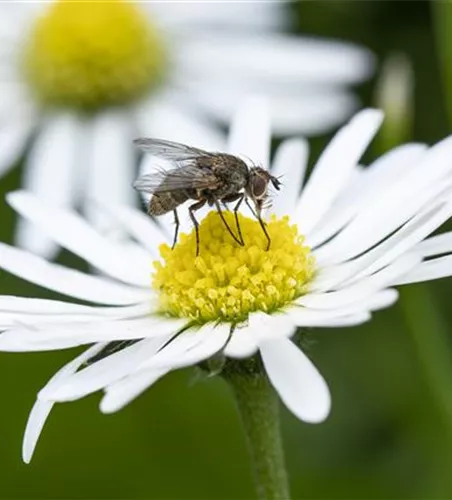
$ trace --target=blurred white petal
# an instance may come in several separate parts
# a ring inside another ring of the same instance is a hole
[[[273,2],[226,2],[222,0],[211,0],[207,2],[192,2],[188,1],[174,2],[149,2],[144,5],[149,12],[151,23],[156,18],[176,35],[183,31],[190,30],[194,37],[201,30],[208,30],[213,28],[228,29],[272,29],[284,26],[288,19],[288,11],[283,9],[287,6],[283,0],[277,0]]]
[[[247,99],[236,113],[230,129],[227,149],[229,153],[242,157],[249,165],[259,165],[268,170],[269,164],[270,142],[270,119],[267,100],[263,97],[255,96]]]
[[[186,40],[177,54],[177,60],[182,71],[190,76],[195,76],[201,81],[213,75],[219,79],[234,81],[239,74],[243,80],[269,81],[277,83],[344,84],[357,83],[369,77],[374,67],[374,58],[370,52],[354,45],[335,41],[331,42],[319,39],[279,34],[237,34],[233,35],[218,33],[210,37],[207,44],[204,38],[194,38]]]
[[[83,139],[83,123],[75,115],[67,113],[48,117],[27,156],[22,184],[25,190],[29,190],[37,196],[49,202],[53,202],[56,206],[69,207],[76,203],[81,181],[78,170],[78,165],[80,146]],[[53,257],[58,250],[58,246],[34,226],[30,225],[27,221],[19,219],[16,233],[16,241],[18,245],[31,251],[49,258]]]
[[[32,121],[21,121],[13,122],[7,126],[0,127],[0,177],[6,174],[15,164],[23,152],[27,141],[33,126],[34,125]]]
[[[84,212],[88,220],[104,232],[113,231],[118,228],[112,227],[109,218],[102,210],[102,205],[133,204],[136,198],[136,194],[132,187],[133,182],[136,177],[136,170],[135,163],[136,155],[131,142],[136,136],[136,130],[131,119],[131,113],[127,111],[108,111],[95,116],[91,124],[89,149],[87,153],[85,200]]]

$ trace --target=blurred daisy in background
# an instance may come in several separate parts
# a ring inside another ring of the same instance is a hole
[[[8,201],[14,209],[63,247],[84,259],[103,274],[94,277],[65,267],[5,244],[0,245],[0,268],[24,279],[90,304],[0,295],[0,351],[31,351],[52,350],[94,344],[64,367],[40,391],[28,421],[23,447],[24,461],[29,462],[43,426],[55,402],[72,401],[99,390],[106,391],[99,406],[104,413],[118,411],[170,371],[223,357],[226,371],[234,360],[255,356],[255,368],[263,369],[286,407],[301,420],[314,423],[323,421],[331,411],[328,385],[301,348],[295,334],[298,327],[337,327],[357,325],[370,320],[372,312],[392,305],[398,299],[397,285],[434,279],[452,275],[452,232],[427,237],[452,216],[452,136],[429,148],[420,144],[408,144],[395,148],[365,168],[359,165],[360,159],[381,124],[382,112],[364,109],[336,134],[317,162],[311,175],[305,180],[308,149],[305,140],[291,139],[280,144],[272,163],[271,174],[284,177],[284,190],[276,197],[266,224],[272,241],[270,249],[257,221],[240,214],[245,246],[236,245],[214,210],[200,224],[200,255],[195,258],[195,232],[183,235],[172,251],[171,242],[150,217],[130,207],[107,206],[111,219],[128,230],[131,239],[119,242],[97,232],[79,216],[23,191],[9,194]],[[268,167],[270,154],[269,113],[258,98],[243,105],[233,123],[227,150]],[[232,212],[224,213],[233,223]]]
[[[315,134],[329,130],[348,117],[358,103],[349,86],[369,78],[374,60],[368,51],[352,45],[283,34],[281,30],[288,25],[287,5],[283,2],[130,2],[117,0],[109,2],[72,2],[68,1],[4,2],[0,5],[0,175],[4,175],[30,145],[25,161],[22,187],[59,206],[78,207],[95,226],[105,228],[105,219],[92,203],[88,209],[86,200],[114,203],[133,203],[136,196],[129,188],[135,175],[136,156],[130,142],[138,135],[161,137],[213,149],[224,149],[224,139],[219,130],[209,125],[209,119],[225,125],[237,100],[247,93],[258,91],[270,96],[274,129],[277,134],[296,133]],[[18,226],[17,243],[33,251],[52,258],[58,246],[22,220]]]

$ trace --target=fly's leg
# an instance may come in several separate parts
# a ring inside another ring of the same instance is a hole
[[[224,217],[224,216],[219,203],[218,200],[214,199],[214,203],[222,221],[234,240],[241,246],[245,246],[243,240],[239,240],[235,234],[234,234],[229,225]]]
[[[248,198],[245,198],[245,202],[248,207],[252,213],[255,217],[257,219],[259,219],[259,217],[255,210],[250,203]]]
[[[238,233],[243,245],[244,245],[244,241],[239,222],[238,213],[238,211],[245,197],[245,193],[242,193],[237,203],[234,208],[234,213],[236,224],[236,228],[237,226]]]
[[[249,202],[248,198],[246,198],[245,201],[247,205],[250,209],[258,221],[267,240],[267,246],[266,251],[270,250],[271,241],[270,237],[266,228],[265,223],[262,219],[261,216],[261,206],[260,206],[258,201],[256,205],[256,210],[255,211]]]
[[[260,215],[261,214],[258,214],[257,219],[264,233],[267,240],[267,246],[266,251],[268,251],[270,249],[271,241],[270,237],[266,228],[266,226]]]
[[[237,229],[239,237],[241,241],[241,245],[243,246],[244,245],[244,241],[239,222],[238,213],[239,208],[245,197],[245,193],[240,193],[236,194],[230,195],[222,199],[223,203],[229,203],[234,201],[238,201],[234,208],[234,215]]]
[[[195,211],[198,210],[203,207],[206,202],[206,200],[200,200],[188,208],[190,217],[195,227],[196,239],[196,256],[200,255],[199,254],[199,224],[194,214]]]
[[[173,250],[177,242],[178,235],[180,224],[179,218],[178,215],[176,208],[174,211],[173,209],[175,228],[175,232],[172,247]]]

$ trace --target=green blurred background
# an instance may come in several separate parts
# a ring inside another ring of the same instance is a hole
[[[312,331],[309,354],[331,386],[334,408],[328,422],[315,426],[302,423],[282,408],[283,435],[294,498],[452,498],[452,312],[450,306],[452,279],[403,289],[399,305],[375,315],[373,322],[360,328]],[[56,407],[44,431],[32,464],[23,465],[20,454],[23,430],[37,391],[61,365],[73,357],[75,352],[49,353],[0,355],[0,389],[3,401],[0,413],[0,497],[29,498],[149,498],[179,499],[254,498],[254,489],[240,423],[226,385],[218,378],[195,383],[192,370],[182,371],[168,376],[119,414],[104,416],[98,410],[99,395]],[[380,63],[394,50],[410,56],[416,80],[412,139],[431,143],[447,135],[449,128],[441,81],[431,3],[424,1],[314,1],[292,5],[296,31],[348,40],[365,45],[376,53]],[[48,297],[55,296],[0,272],[0,293]],[[2,200],[0,207],[0,240],[11,241],[13,214]],[[0,198],[20,185],[17,169],[0,184]],[[375,79],[359,89],[364,105],[374,105]],[[313,139],[312,162],[330,137]],[[81,266],[73,257],[63,254],[59,260]],[[369,159],[383,149],[374,148]]]

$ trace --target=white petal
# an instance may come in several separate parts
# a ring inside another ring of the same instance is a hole
[[[373,296],[373,300],[370,301],[369,306],[372,311],[375,311],[390,307],[391,306],[396,303],[399,297],[399,293],[397,290],[388,288],[384,290]]]
[[[291,337],[295,332],[294,321],[286,314],[281,314],[269,315],[259,312],[251,313],[247,325],[238,325],[234,330],[224,350],[224,354],[229,357],[236,358],[243,358],[248,357],[256,352],[260,343],[266,340],[283,337]]]
[[[409,272],[402,276],[394,279],[393,284],[398,285],[428,281],[442,278],[452,276],[452,255],[445,256],[424,262],[417,266]]]
[[[232,120],[238,103],[243,102],[248,95],[264,95],[268,99],[269,105],[271,128],[276,135],[283,136],[298,134],[313,135],[330,131],[334,129],[348,119],[357,108],[359,103],[356,97],[350,92],[344,89],[327,86],[315,87],[304,85],[298,85],[293,87],[277,86],[269,82],[244,82],[242,78],[239,82],[228,82],[216,79],[200,81],[196,79],[188,82],[184,73],[179,84],[185,92],[185,99],[193,101],[209,115],[226,124]]]
[[[270,381],[286,406],[297,418],[310,423],[318,423],[324,421],[330,413],[331,399],[329,390],[325,381],[313,364],[302,351],[295,346],[289,339],[282,338],[275,340],[269,340],[259,345],[263,362]]]
[[[451,198],[452,192],[452,179],[441,182],[437,182],[432,186],[426,185],[424,190],[410,195],[406,193],[397,193],[398,199],[391,193],[386,196],[387,205],[383,206],[378,202],[380,211],[378,215],[374,209],[377,205],[371,205],[363,209],[351,223],[347,226],[333,239],[315,250],[316,258],[319,266],[325,267],[351,259],[375,246],[386,239],[392,233],[408,222],[410,224],[414,220],[418,223],[418,217],[424,218],[428,208],[437,206],[437,203]],[[363,225],[363,214],[369,215],[367,225]],[[411,232],[411,227],[407,227],[406,231]],[[348,240],[347,249],[344,243]],[[409,179],[406,184],[409,185]]]
[[[98,321],[103,318],[115,319],[119,320],[136,317],[142,317],[150,314],[155,310],[153,306],[147,303],[143,303],[130,306],[109,307],[87,307],[86,310],[74,311],[73,313],[63,312],[44,313],[36,310],[28,312],[0,312],[0,329],[5,334],[7,330],[26,329],[31,325],[37,327],[44,328],[49,325],[75,323],[80,323],[94,321]],[[17,341],[13,338],[13,345],[17,345]],[[29,350],[25,345],[22,350]],[[6,341],[2,337],[1,343]]]
[[[87,165],[85,196],[87,201],[84,211],[89,221],[99,228],[106,232],[110,231],[114,234],[116,227],[111,227],[109,218],[103,213],[102,206],[122,204],[135,204],[137,199],[136,194],[131,185],[136,177],[135,154],[132,142],[136,135],[130,111],[121,111],[115,110],[101,113],[92,120],[90,133],[91,145],[86,161]]]
[[[55,403],[37,399],[33,406],[28,418],[22,446],[22,458],[25,463],[30,463],[39,438],[41,434],[42,430]]]
[[[48,400],[59,401],[71,401],[79,399],[89,394],[97,391],[117,381],[135,371],[136,366],[144,362],[147,358],[152,356],[163,345],[171,338],[172,334],[156,339],[146,339],[138,342],[92,364],[69,377],[65,378],[64,382],[42,392],[42,397]]]
[[[298,88],[293,91],[286,91],[279,89],[270,88],[261,90],[262,93],[267,92],[269,96],[271,123],[274,134],[278,136],[299,135],[312,136],[334,131],[347,120],[360,106],[360,102],[354,94],[341,88],[337,89],[314,89],[306,88],[305,93]]]
[[[245,358],[253,355],[258,349],[256,337],[253,334],[253,330],[248,326],[237,326],[234,330],[223,352],[227,357],[236,358]]]
[[[76,298],[95,303],[113,305],[124,305],[142,302],[148,300],[150,295],[149,291],[124,285],[114,281],[103,278],[91,276],[63,266],[49,263],[43,259],[27,252],[7,245],[0,242],[0,268],[23,279],[52,290]]]
[[[85,314],[92,314],[99,310],[100,308],[53,300],[14,296],[0,295],[0,311],[15,312],[33,314],[66,314],[77,313],[82,315]]]
[[[226,324],[215,325],[208,322],[198,330],[188,330],[180,334],[165,346],[154,356],[138,367],[139,371],[146,369],[174,369],[194,365],[209,358],[219,352],[225,344],[229,336],[230,329],[230,325]]]
[[[264,340],[290,336],[294,333],[293,323],[287,315],[283,314],[275,314],[271,315],[261,312],[256,312],[251,314],[250,314],[248,322],[250,328],[257,341],[258,345]]]
[[[142,136],[158,138],[179,142],[206,150],[211,151],[223,151],[225,147],[225,136],[195,110],[186,109],[186,102],[177,94],[173,92],[168,92],[161,95],[156,96],[141,105],[137,112],[137,119],[139,132]]]
[[[282,27],[287,20],[288,14],[285,2],[281,1],[271,2],[225,2],[221,0],[205,2],[154,2],[144,3],[144,7],[148,9],[152,22],[159,21],[165,28],[173,30],[175,35],[189,31],[189,35],[193,37],[206,30],[231,28],[235,30],[239,28],[246,29],[266,29]]]
[[[304,296],[297,299],[297,303],[309,307],[321,309],[336,309],[351,305],[355,302],[372,295],[378,290],[392,284],[397,281],[400,277],[405,275],[420,264],[421,256],[407,254],[400,257],[391,264],[372,275],[362,279],[360,281],[340,290],[336,291],[321,293],[309,293]]]
[[[44,10],[48,8],[48,2],[0,2],[1,13],[0,18],[1,20],[1,35],[9,38],[8,34],[16,34],[15,38],[17,42],[22,42],[23,34],[29,32],[30,26],[36,18],[42,14]],[[17,39],[19,35],[21,39]]]
[[[237,33],[232,36],[218,32],[209,37],[209,43],[202,37],[186,39],[176,55],[178,67],[188,75],[198,75],[201,82],[210,76],[229,81],[234,80],[234,75],[240,74],[243,80],[269,81],[275,84],[298,84],[306,83],[323,84],[354,83],[368,78],[373,70],[373,57],[368,51],[349,44],[281,34],[255,35],[251,33],[244,35]]]
[[[18,191],[7,195],[7,201],[21,215],[31,221],[43,232],[62,246],[81,257],[101,271],[112,277],[133,285],[145,287],[149,285],[149,276],[151,264],[151,256],[139,260],[135,254],[133,259],[128,252],[122,251],[121,247],[99,234],[76,213],[61,209],[51,204],[47,204],[45,199],[41,200],[24,191]]]
[[[54,350],[79,346],[100,341],[117,341],[150,338],[160,338],[176,334],[187,322],[183,319],[171,319],[154,316],[120,320],[105,320],[98,318],[92,321],[82,321],[67,323],[60,322],[50,323],[39,323],[16,326],[0,334],[0,351],[17,352]]]
[[[299,195],[303,181],[307,165],[308,155],[309,149],[307,141],[300,139],[291,139],[283,142],[279,147],[276,152],[271,173],[277,177],[281,177],[282,186],[281,192],[276,194],[272,206],[269,211],[279,216],[290,214],[294,212],[297,199]]]
[[[428,149],[425,144],[415,143],[408,143],[397,147],[385,153],[368,166],[360,170],[363,174],[355,185],[355,189],[353,193],[354,197],[350,199],[350,192],[345,191],[342,196],[337,202],[342,205],[351,205],[356,206],[358,200],[364,203],[368,200],[369,195],[376,198],[381,195],[381,190],[389,187],[392,183],[411,171],[420,161],[424,159]],[[365,194],[362,193],[365,186]],[[355,211],[359,211],[358,207]]]
[[[34,124],[32,120],[20,120],[18,121],[13,121],[9,126],[0,128],[0,177],[6,174],[10,168],[14,166],[20,155],[24,150],[32,127]]]
[[[433,256],[452,252],[452,232],[447,232],[445,233],[436,235],[429,238],[423,241],[416,246],[415,249],[416,252],[421,254],[425,257],[429,257]]]
[[[330,207],[348,180],[352,170],[357,163],[380,126],[382,119],[382,115],[380,111],[368,109],[357,114],[350,123],[341,129],[331,141],[317,162],[305,188],[302,193],[296,212],[303,233],[309,233]]]
[[[342,309],[324,310],[318,310],[302,307],[288,309],[287,313],[295,325],[299,327],[319,327],[338,328],[356,326],[368,322],[371,318],[371,314],[367,311],[348,313],[350,314],[341,314],[346,311]]]
[[[422,211],[395,233],[378,245],[355,259],[325,269],[319,272],[312,286],[312,290],[323,290],[341,287],[371,274],[380,269],[413,247],[418,242],[433,231],[449,218],[452,213],[452,204],[442,205],[437,205]]]
[[[341,262],[361,253],[380,241],[403,224],[426,206],[437,200],[441,196],[450,191],[451,181],[444,178],[452,171],[450,159],[452,152],[452,137],[449,137],[432,147],[412,169],[386,189],[385,196],[378,199],[370,205],[366,204],[351,223],[346,227],[332,240],[316,251],[317,258],[321,261],[323,265]]]
[[[28,298],[24,297],[8,296],[4,295],[0,297],[0,325],[7,325],[5,329],[26,324],[64,322],[71,322],[90,321],[102,318],[115,318],[119,319],[149,314],[153,309],[151,302],[129,306],[111,307],[98,307],[86,306],[72,303],[53,300]]]
[[[399,179],[417,163],[426,152],[426,146],[421,144],[407,144],[396,148],[383,155],[368,167],[362,171],[358,179],[343,192],[338,200],[324,216],[320,222],[309,236],[309,244],[314,247],[329,239],[341,229],[368,204],[371,205],[381,198],[381,193],[387,189],[395,180]]]
[[[264,98],[254,96],[246,99],[240,106],[233,120],[229,134],[228,147],[228,152],[235,155],[240,156],[249,164],[259,165],[268,170],[269,162],[271,133],[270,130],[270,120],[267,102]]]
[[[54,403],[39,398],[38,394],[38,399],[33,407],[28,419],[23,442],[22,453],[23,460],[26,464],[30,462],[40,435],[47,418],[52,408]],[[99,352],[104,347],[103,343],[90,348],[59,370],[49,381],[42,390],[50,390],[56,385],[76,371],[85,361]]]
[[[357,281],[363,277],[376,271],[411,249],[415,244],[434,231],[451,217],[452,213],[452,203],[443,206],[438,209],[434,209],[427,213],[421,212],[420,216],[414,218],[403,228],[391,238],[384,253],[378,258],[374,258],[373,263],[362,271],[355,274],[346,282],[349,283]]]
[[[156,371],[150,370],[134,374],[122,379],[106,388],[106,393],[100,404],[100,410],[106,414],[112,413],[118,411],[128,404],[142,393],[168,372],[170,370],[160,370]]]
[[[119,224],[123,225],[124,229],[150,253],[154,257],[159,257],[159,253],[158,249],[161,244],[170,242],[165,232],[161,230],[157,224],[148,215],[133,208],[123,206],[115,207],[107,209],[111,212],[112,217],[116,218]]]
[[[23,81],[18,81],[21,77],[14,62],[9,68],[5,68],[5,61],[0,61],[0,76],[2,76],[0,83],[0,125],[7,127],[17,123],[27,124],[35,126],[37,122],[39,110],[36,108],[34,100],[30,94],[27,85]],[[14,46],[9,52],[14,59],[20,51],[16,51]],[[0,47],[0,58],[2,58],[2,47]]]
[[[326,307],[317,309],[303,306],[303,297],[302,297],[293,302],[297,306],[288,307],[285,311],[294,322],[299,326],[321,326],[322,322],[326,326],[340,326],[340,324],[334,325],[334,322],[339,319],[341,323],[345,324],[350,323],[350,325],[355,322],[359,325],[360,317],[363,323],[369,319],[368,312],[388,307],[394,303],[398,297],[398,292],[393,289],[384,289],[369,295],[363,298],[358,298],[349,305],[336,307],[334,302],[330,303],[330,308]]]
[[[79,193],[79,178],[77,174],[77,166],[79,162],[80,143],[83,139],[83,133],[82,122],[72,114],[62,114],[49,117],[45,123],[30,151],[26,162],[22,186],[44,200],[57,206],[70,206],[74,204]],[[51,258],[55,255],[58,249],[57,245],[43,234],[40,230],[30,225],[25,221],[19,219],[16,236],[16,240],[19,245],[41,255]]]

